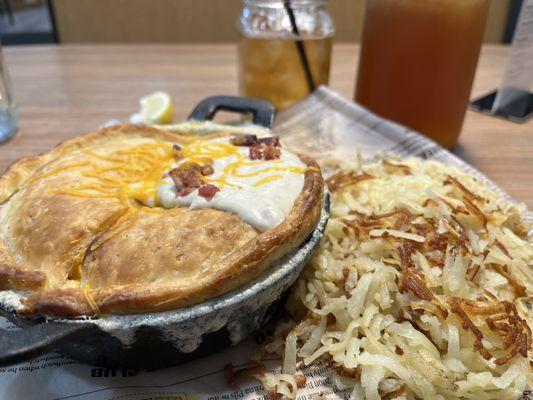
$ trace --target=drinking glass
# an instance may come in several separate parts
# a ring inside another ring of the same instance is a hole
[[[241,35],[239,50],[239,84],[241,95],[269,100],[279,110],[286,108],[299,99],[308,95],[315,86],[328,83],[331,52],[331,44],[334,31],[333,23],[325,8],[326,0],[293,0],[289,2],[294,18],[292,22],[287,7],[287,2],[280,0],[244,0],[244,6],[238,24]]]
[[[452,148],[460,133],[471,89],[483,36],[489,4],[488,0],[367,0],[355,97],[356,101],[378,114],[407,126],[428,136],[447,148]]]
[[[6,142],[16,134],[18,130],[18,113],[13,99],[10,76],[4,62],[4,59],[1,47],[0,48],[0,143]]]

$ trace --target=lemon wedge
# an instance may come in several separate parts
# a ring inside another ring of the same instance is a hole
[[[173,116],[173,105],[169,94],[161,91],[157,91],[141,98],[140,101],[141,110],[140,115],[141,119],[146,123],[157,124],[168,124],[172,122]]]

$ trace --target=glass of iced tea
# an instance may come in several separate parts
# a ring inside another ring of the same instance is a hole
[[[280,111],[310,93],[314,87],[328,83],[332,40],[334,33],[334,24],[325,9],[326,0],[293,0],[288,3],[281,0],[244,0],[244,6],[238,24],[241,34],[239,49],[239,84],[241,95],[269,100]],[[293,22],[286,6],[289,5],[293,14]]]
[[[488,0],[367,0],[355,100],[380,115],[403,124],[428,136],[447,148],[452,148],[460,133],[470,93],[483,36],[489,4]]]

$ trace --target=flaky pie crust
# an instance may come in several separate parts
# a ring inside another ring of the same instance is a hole
[[[156,213],[142,209],[126,221],[115,225],[121,210],[120,202],[112,198],[101,199],[83,198],[47,193],[50,188],[59,187],[80,178],[74,167],[54,174],[49,172],[82,159],[84,149],[103,151],[158,140],[172,144],[184,144],[194,139],[189,136],[176,135],[159,129],[137,125],[122,125],[104,129],[64,142],[49,152],[38,156],[24,158],[12,164],[0,178],[0,290],[17,290],[29,293],[18,313],[32,316],[47,315],[62,317],[97,316],[109,314],[127,314],[164,311],[201,302],[232,290],[256,278],[274,262],[298,247],[317,225],[322,208],[323,179],[316,163],[308,157],[300,156],[301,160],[310,167],[305,173],[304,186],[288,217],[276,227],[260,233],[235,215],[214,209],[196,210],[181,207]],[[110,239],[94,250],[90,246],[104,235],[110,235]],[[109,231],[120,228],[117,233],[111,236]]]

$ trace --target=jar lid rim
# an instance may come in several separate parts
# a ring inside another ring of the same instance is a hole
[[[283,6],[284,0],[243,0],[246,5],[259,5],[269,7],[278,7]],[[297,6],[295,7],[306,5],[321,5],[325,4],[328,0],[291,0],[291,6]]]

